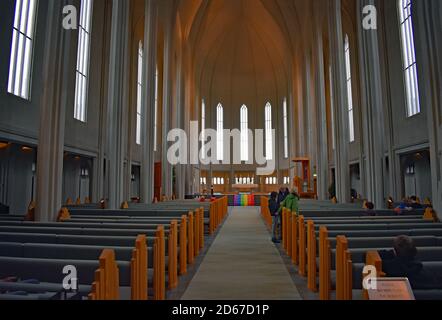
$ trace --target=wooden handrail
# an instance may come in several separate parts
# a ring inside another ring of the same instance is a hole
[[[131,300],[148,300],[148,257],[147,240],[145,235],[139,235],[136,240],[135,247],[133,251],[131,262]]]
[[[344,254],[344,300],[352,300],[353,296],[352,294],[353,292],[353,264],[351,258],[351,254],[349,250],[347,249]]]
[[[284,208],[282,208],[281,215],[281,231],[282,243],[282,247],[285,251],[286,249],[286,234],[285,223],[286,209]]]
[[[185,275],[187,272],[187,240],[188,242],[187,235],[188,232],[187,227],[187,216],[183,215],[181,218],[180,231],[180,275]]]
[[[210,203],[209,216],[209,233],[211,236],[214,232],[215,228],[215,206],[214,202],[212,202]]]
[[[345,271],[346,265],[346,253],[348,249],[348,242],[345,236],[337,236],[336,249],[336,300],[346,300],[346,275]]]
[[[316,258],[317,254],[316,245],[317,238],[316,240],[315,226],[313,221],[309,220],[307,223],[307,263],[308,287],[310,291],[317,292],[317,272]]]
[[[290,228],[291,226],[292,239],[291,237],[292,243],[291,248],[292,252],[291,257],[294,265],[298,265],[299,262],[298,257],[298,218],[296,213],[292,213],[291,225]]]
[[[306,275],[306,234],[305,221],[304,216],[300,216],[298,220],[298,226],[299,248],[298,252],[299,258],[299,273],[300,275],[305,277]]]
[[[172,220],[170,226],[168,241],[168,263],[169,285],[169,289],[175,289],[178,285],[178,263],[177,259],[178,253],[177,247],[178,243],[178,223],[176,220]]]
[[[287,254],[291,259],[292,257],[292,227],[291,229],[292,221],[292,211],[291,213],[288,209],[286,212],[286,227],[287,245]]]
[[[194,247],[194,216],[193,212],[189,212],[188,217],[188,263],[193,265],[195,256]]]
[[[201,208],[199,209],[200,213],[200,233],[199,231],[200,239],[199,243],[200,247],[200,251],[201,250],[204,248],[205,244],[205,225],[204,220],[205,222],[204,212],[204,208]]]
[[[119,300],[119,270],[115,258],[115,254],[114,250],[105,249],[100,256],[99,261],[99,267],[95,273],[95,280],[92,286],[92,290],[88,297],[91,300]]]
[[[154,246],[154,285],[153,283],[154,291],[154,300],[165,300],[166,296],[165,281],[165,235],[164,226],[158,226],[156,233],[155,241]]]
[[[200,227],[199,228],[200,219],[200,211],[197,209],[196,208],[194,215],[194,237],[193,239],[194,243],[193,248],[194,246],[194,251],[195,257],[199,256],[200,247],[199,244],[200,235],[199,237]]]
[[[330,282],[331,276],[330,278],[331,268],[331,255],[330,242],[328,238],[328,231],[326,227],[322,226],[319,232],[319,261],[320,259],[319,268],[319,294],[320,300],[330,300],[331,283]]]

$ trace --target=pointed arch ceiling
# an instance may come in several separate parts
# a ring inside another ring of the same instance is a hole
[[[178,12],[182,25],[184,43],[188,46],[195,70],[196,85],[200,88],[201,94],[205,96],[210,95],[207,100],[213,100],[211,104],[216,106],[217,100],[223,99],[224,105],[235,105],[239,109],[243,103],[252,106],[261,104],[263,100],[269,99],[274,101],[283,95],[287,88],[294,56],[297,49],[303,41],[298,16],[298,6],[305,1],[281,0],[181,0],[178,5]]]

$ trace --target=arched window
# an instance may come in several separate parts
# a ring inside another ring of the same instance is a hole
[[[37,7],[37,0],[16,0],[15,17],[13,27],[12,43],[10,57],[10,63],[8,85],[8,92],[10,93],[28,100],[30,99],[30,95],[33,48]]]
[[[223,129],[224,131],[223,114],[223,108],[220,102],[217,107],[217,160],[219,161],[223,161],[224,159],[224,134]]]
[[[206,158],[206,150],[205,146],[206,140],[205,134],[206,120],[206,112],[205,101],[203,98],[201,106],[201,131],[202,145],[201,152],[202,156],[201,156],[203,160]]]
[[[284,136],[284,158],[289,158],[289,152],[288,133],[288,113],[287,104],[287,100],[285,97],[283,104],[283,116]]]
[[[240,110],[240,117],[241,137],[241,161],[246,161],[246,163],[249,159],[248,153],[249,149],[248,140],[248,111],[247,106],[243,105]]]
[[[141,143],[141,134],[142,112],[142,101],[143,79],[142,73],[143,67],[143,46],[141,41],[139,42],[138,55],[138,59],[137,82],[137,100],[136,123],[136,142],[139,146]]]
[[[74,107],[74,118],[85,123],[87,120],[87,100],[88,94],[89,74],[91,33],[92,17],[92,8],[93,10],[92,0],[81,0],[81,10],[79,23],[78,44],[76,76],[75,106]]]
[[[266,159],[269,160],[273,160],[273,144],[272,123],[272,108],[270,103],[267,103],[265,107],[265,139],[266,155]]]
[[[414,33],[412,17],[412,0],[398,0],[399,20],[400,26],[403,61],[404,78],[406,95],[407,117],[410,117],[420,113],[420,106],[419,95],[418,80],[416,58],[415,54]]]
[[[350,54],[350,48],[349,39],[348,35],[345,35],[345,42],[344,46],[345,50],[345,56],[346,78],[347,88],[348,106],[349,126],[349,130],[350,142],[354,142],[355,138],[354,125],[353,104],[352,83],[351,65]]]
[[[158,96],[159,90],[158,86],[159,80],[159,75],[158,66],[156,67],[155,80],[155,101],[154,120],[154,151],[156,152],[158,149]]]
[[[336,148],[335,129],[335,122],[334,117],[335,119],[334,108],[334,103],[333,98],[334,100],[333,91],[334,90],[329,90],[330,92],[330,104],[331,124],[331,129],[332,145],[332,149],[335,150]],[[330,64],[329,67],[329,82],[330,88],[333,88],[332,69],[332,67]]]

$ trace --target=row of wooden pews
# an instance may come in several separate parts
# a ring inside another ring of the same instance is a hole
[[[368,274],[362,274],[365,266],[375,266],[378,276],[383,276],[382,261],[378,253],[379,250],[391,250],[395,238],[402,235],[410,236],[418,248],[418,260],[422,261],[426,270],[437,278],[442,280],[442,224],[437,222],[437,216],[431,208],[410,212],[399,216],[391,210],[378,211],[376,216],[366,216],[364,210],[329,210],[317,211],[301,210],[300,215],[284,210],[282,216],[282,246],[298,270],[299,276],[306,277],[308,289],[314,292],[318,292],[320,300],[329,300],[334,298],[339,300],[368,299],[367,292],[363,290],[363,281]],[[442,289],[440,282],[432,287],[414,290],[417,299],[442,299]],[[262,199],[263,206],[261,210],[264,219],[270,226],[271,220],[268,210],[265,206],[266,199]]]
[[[188,273],[188,266],[193,264],[205,245],[205,236],[214,233],[227,214],[227,200],[222,198],[210,203],[184,202],[179,201],[157,205],[138,206],[122,210],[102,210],[93,205],[67,206],[60,211],[58,222],[46,223],[23,221],[14,216],[0,216],[0,299],[82,299],[86,297],[92,300],[116,300],[120,299],[143,300],[149,299],[162,300],[167,299],[167,291],[178,287],[179,276]],[[75,290],[68,290],[63,287],[63,280],[67,276],[62,272],[66,266],[75,266],[79,285]]]

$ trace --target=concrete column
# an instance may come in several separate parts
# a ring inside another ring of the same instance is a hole
[[[349,141],[349,129],[348,112],[347,107],[348,103],[345,73],[344,44],[344,40],[342,28],[341,9],[341,0],[331,0],[329,3],[329,29],[330,49],[332,72],[333,111],[335,122],[335,128],[336,146],[335,153],[336,175],[336,193],[338,200],[343,203],[348,203],[350,200],[350,174],[348,157]]]
[[[362,107],[364,126],[365,130],[363,135],[364,143],[364,153],[367,159],[365,168],[366,172],[366,195],[369,200],[374,202],[375,206],[380,209],[385,207],[384,190],[384,136],[383,101],[382,96],[380,59],[379,55],[378,30],[367,30],[363,29],[362,16],[363,7],[367,5],[375,5],[375,0],[357,0],[357,6],[358,30],[361,83],[361,95]]]
[[[167,158],[167,152],[169,145],[167,138],[168,133],[171,128],[172,108],[172,70],[173,50],[172,9],[168,3],[165,9],[166,13],[164,17],[164,43],[163,88],[163,106],[162,119],[163,119],[162,128],[162,193],[169,197],[172,196],[172,167]]]
[[[108,185],[108,205],[110,209],[114,209],[118,208],[124,200],[124,163],[125,147],[127,139],[127,117],[128,103],[129,69],[129,2],[125,0],[113,0],[110,52],[109,77],[107,128],[107,172],[106,170]]]
[[[175,120],[175,124],[174,128],[179,128],[185,130],[185,116],[184,114],[186,110],[185,101],[184,71],[183,70],[183,57],[181,49],[178,57],[178,61],[176,79],[176,101],[177,99],[176,108],[174,114]],[[176,167],[176,195],[178,199],[185,199],[186,170],[187,164],[178,164]],[[190,141],[187,142],[190,143]]]
[[[142,149],[141,172],[141,201],[144,203],[152,203],[154,196],[154,179],[155,157],[154,149],[155,123],[155,79],[157,59],[157,40],[158,8],[156,0],[145,0],[145,20],[144,41],[143,46],[144,50],[143,59],[143,82],[145,85],[142,97],[142,113],[143,117],[142,136]]]
[[[65,129],[67,98],[69,79],[71,74],[70,65],[66,60],[70,53],[72,31],[67,31],[62,28],[62,11],[64,6],[72,2],[67,0],[47,0],[47,6],[48,10],[47,14],[44,56],[43,65],[43,79],[44,85],[40,106],[40,127],[38,139],[36,197],[36,221],[45,222],[51,222],[56,220],[58,211],[61,209],[62,201],[63,160]]]
[[[316,28],[314,37],[315,43],[314,43],[316,71],[315,75],[316,91],[316,106],[317,110],[316,114],[317,118],[317,128],[318,132],[317,137],[317,172],[318,178],[317,183],[318,200],[327,200],[328,198],[329,177],[328,170],[328,146],[327,119],[325,93],[325,79],[324,60],[323,41],[321,24],[319,20],[319,15],[316,15]],[[320,8],[316,8],[314,12],[320,12]],[[315,2],[315,4],[321,5],[321,2]]]
[[[430,145],[432,197],[433,206],[441,218],[442,214],[442,183],[441,185],[442,159],[441,155],[442,149],[442,127],[440,121],[442,114],[441,108],[442,104],[442,87],[441,83],[442,67],[442,40],[440,36],[442,28],[442,23],[440,18],[442,14],[442,3],[438,0],[430,0],[426,1],[413,1],[413,21],[415,29],[415,42],[417,63],[419,70],[418,74],[421,105],[427,109],[427,119],[429,134]]]

